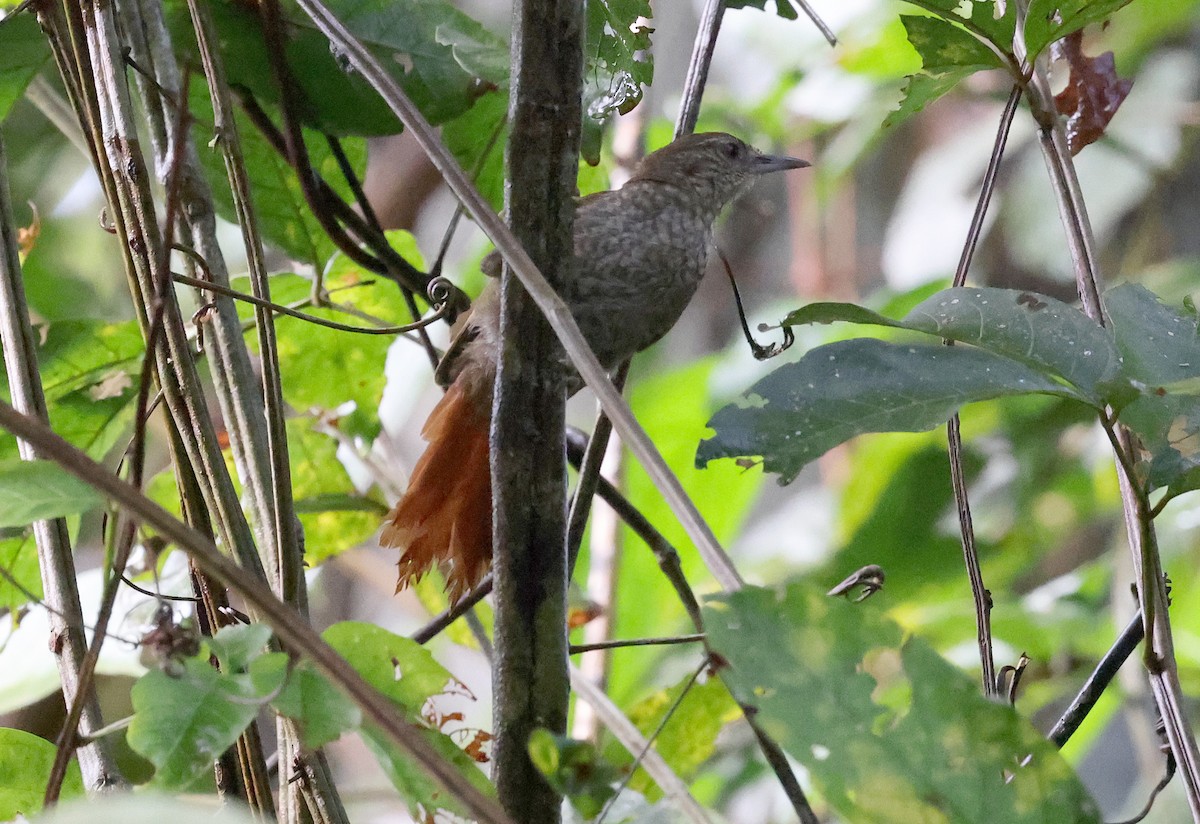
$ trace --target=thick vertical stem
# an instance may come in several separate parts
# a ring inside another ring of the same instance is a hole
[[[502,348],[492,424],[496,611],[494,680],[496,745],[494,775],[502,803],[516,821],[549,824],[560,820],[561,799],[535,769],[525,750],[530,733],[539,727],[565,733],[569,691],[567,665],[566,608],[565,477],[563,353],[554,333],[507,265],[502,280]],[[551,284],[560,289],[567,285],[573,250],[572,232],[581,111],[583,6],[578,0],[516,0],[514,11],[510,120],[508,209],[513,232]]]

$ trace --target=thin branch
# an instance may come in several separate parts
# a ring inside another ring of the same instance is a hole
[[[1046,737],[1061,749],[1076,731],[1094,707],[1123,664],[1134,651],[1144,638],[1144,628],[1140,611],[1133,616],[1112,646],[1098,663],[1070,705]]]
[[[423,329],[435,322],[444,318],[449,311],[450,304],[446,301],[441,302],[433,314],[414,323],[405,325],[364,327],[344,324],[295,310],[283,305],[232,289],[207,280],[175,273],[171,276],[176,282],[214,293],[219,294],[266,309],[272,312],[301,320],[305,322],[339,331],[369,335],[384,335],[393,336]]]
[[[595,819],[595,824],[602,824],[612,809],[619,796],[626,788],[636,772],[637,768],[642,764],[653,746],[654,741],[659,737],[699,677],[709,665],[709,660],[705,658],[686,681],[677,696],[667,708],[655,729],[647,738],[639,753],[636,754],[630,769]]]
[[[712,824],[712,820],[707,812],[691,794],[686,783],[672,770],[660,753],[649,747],[647,739],[633,723],[609,697],[572,665],[570,669],[571,684],[578,697],[589,704],[608,730],[631,755],[642,754],[642,766],[676,808],[693,824]]]
[[[663,646],[702,642],[706,636],[700,632],[689,635],[645,638],[637,639],[617,639],[590,643],[574,644],[570,645],[570,651],[572,655],[601,650],[606,650],[645,646]]]

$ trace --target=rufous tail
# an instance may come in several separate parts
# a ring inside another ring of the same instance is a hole
[[[488,435],[490,406],[476,401],[459,379],[453,383],[427,419],[421,435],[430,444],[414,468],[408,488],[389,515],[380,537],[381,545],[401,548],[397,592],[414,582],[435,566],[443,573],[451,603],[456,602],[482,579],[491,565],[491,498]]]

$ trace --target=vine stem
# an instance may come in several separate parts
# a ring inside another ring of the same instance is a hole
[[[1105,427],[1113,446],[1128,540],[1137,573],[1137,587],[1145,634],[1144,660],[1156,702],[1174,756],[1179,767],[1193,820],[1200,823],[1200,751],[1183,709],[1183,697],[1175,661],[1165,579],[1146,488],[1129,470],[1135,450],[1128,431],[1105,420]],[[1025,90],[1038,131],[1039,141],[1067,237],[1079,293],[1087,316],[1104,326],[1106,322],[1100,291],[1102,279],[1097,260],[1093,233],[1077,175],[1051,94],[1043,58],[1037,55],[1029,61],[1021,35],[1029,5],[1028,0],[1017,0],[1017,35],[1013,50],[1030,80]]]
[[[993,696],[998,694],[1001,685],[997,683],[990,620],[993,602],[983,578],[975,537],[963,462],[963,447],[960,416],[956,412],[947,424],[948,452],[953,493],[959,518],[962,549],[976,611],[977,642],[979,647],[982,680],[985,695]],[[954,287],[964,286],[981,235],[986,214],[995,190],[999,169],[1021,94],[1021,87],[1015,84],[1002,113],[996,137],[976,206],[953,282]]]

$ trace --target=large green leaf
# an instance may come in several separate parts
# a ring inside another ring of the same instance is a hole
[[[922,71],[907,78],[899,108],[888,116],[882,125],[884,129],[894,128],[949,91],[966,77],[978,71],[1003,67],[1004,63],[997,54],[969,33],[941,18],[903,15],[901,19],[909,41],[919,54],[922,62]]]
[[[321,270],[335,248],[309,208],[296,175],[291,167],[239,109],[234,114],[241,141],[246,171],[250,183],[251,199],[264,237],[296,260]],[[190,98],[191,111],[195,117],[196,138],[201,164],[212,188],[215,206],[222,217],[232,222],[237,219],[221,149],[214,133],[211,100],[205,83],[192,83]],[[352,196],[326,140],[315,132],[304,128],[303,134],[312,167],[342,197],[348,199]],[[344,140],[343,146],[351,163],[360,176],[365,168],[365,144],[359,140]],[[278,124],[275,108],[267,106],[267,111]]]
[[[54,463],[47,461],[25,461],[18,459],[0,460],[0,527],[19,527],[38,521],[78,514],[93,508],[103,502],[103,497],[91,487]]]
[[[0,727],[0,820],[11,821],[31,817],[42,810],[47,784],[57,749],[53,743],[23,730]],[[63,801],[84,796],[82,777],[78,763],[73,759],[68,766],[67,774],[60,794]]]
[[[6,117],[16,100],[20,98],[28,84],[50,57],[48,42],[31,13],[3,19],[0,23],[0,122]]]
[[[1162,304],[1156,296],[1141,286],[1127,284],[1110,289],[1103,298],[1123,361],[1123,370],[1128,379],[1141,390],[1141,395],[1121,410],[1120,419],[1138,434],[1150,455],[1148,480],[1154,486],[1169,486],[1173,494],[1200,487],[1200,336],[1195,315],[1182,313]]]
[[[212,771],[212,763],[233,744],[257,714],[262,705],[280,687],[280,682],[268,683],[263,679],[256,681],[246,674],[229,674],[218,671],[204,657],[194,657],[176,665],[177,671],[171,674],[158,670],[149,671],[133,686],[132,697],[135,714],[127,735],[128,745],[155,765],[154,787],[166,792],[186,790]]]
[[[893,431],[920,432],[943,423],[964,404],[1003,397],[1039,393],[1082,399],[1078,392],[1014,360],[976,348],[894,344],[871,339],[856,339],[826,345],[808,352],[800,361],[781,367],[757,383],[747,394],[745,404],[726,406],[708,424],[717,431],[714,437],[701,442],[696,456],[697,466],[719,457],[762,456],[766,470],[779,473],[781,483],[791,482],[803,466],[837,444],[863,433]]]
[[[904,824],[919,821],[991,824],[1062,824],[1100,821],[1094,803],[1057,750],[1012,708],[983,698],[976,683],[940,657],[919,638],[905,638],[899,627],[880,616],[885,605],[874,600],[855,605],[802,584],[780,591],[751,587],[709,600],[704,613],[710,644],[730,663],[724,677],[740,700],[756,708],[756,721],[807,769],[827,802],[847,821]]]
[[[326,630],[322,637],[344,657],[368,683],[392,700],[443,757],[458,768],[480,791],[494,795],[494,788],[471,759],[446,735],[428,725],[420,712],[427,702],[450,689],[457,683],[446,669],[437,663],[430,652],[410,639],[399,636],[372,624],[357,622],[341,622]],[[365,740],[395,787],[410,803],[410,809],[415,813],[419,808],[429,815],[438,809],[458,810],[454,802],[432,786],[425,772],[373,725],[367,723],[362,731]]]
[[[35,599],[42,597],[43,591],[35,542],[29,530],[20,535],[0,540],[0,568],[6,573],[0,577],[0,609],[5,609],[13,613],[32,599],[25,592],[29,592]]]

